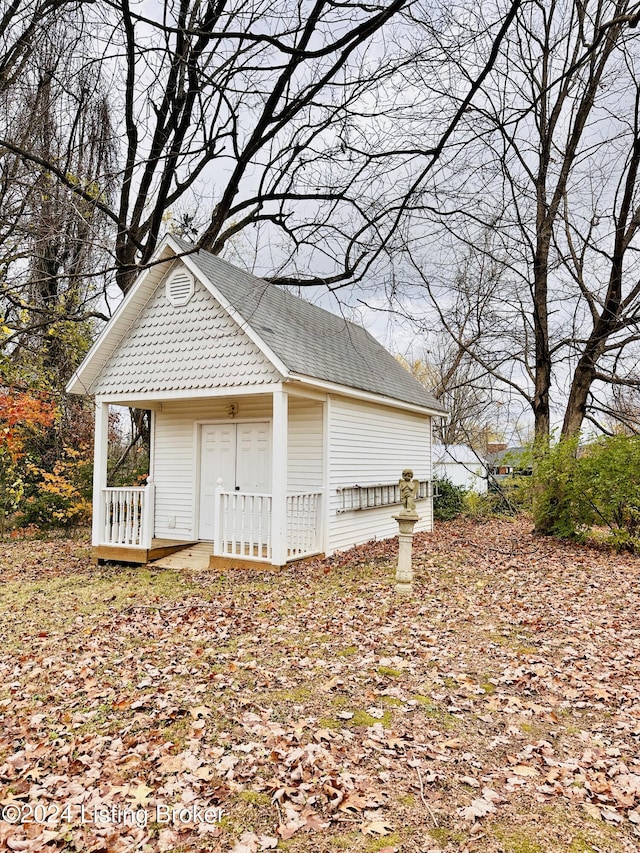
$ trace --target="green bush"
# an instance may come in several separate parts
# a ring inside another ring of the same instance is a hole
[[[578,461],[577,454],[579,438],[560,440],[554,444],[535,447],[533,454],[533,462],[534,474],[531,485],[532,509],[537,532],[564,537],[576,536],[579,527],[577,509],[575,500],[578,472]]]
[[[535,475],[533,479],[533,509],[537,531],[567,537],[580,537],[593,526],[604,526],[610,530],[608,541],[618,549],[640,551],[640,437],[608,436],[598,439],[585,447],[579,448],[578,439],[563,440],[535,455]]]
[[[455,485],[447,478],[445,479],[436,479],[434,482],[438,494],[434,499],[434,518],[437,520],[446,521],[454,519],[464,511],[466,489]]]
[[[473,518],[485,518],[493,516],[515,516],[530,510],[530,494],[531,490],[530,477],[516,475],[500,481],[487,494],[478,494],[472,491],[466,493],[464,500],[466,513]]]
[[[640,551],[640,437],[616,436],[603,437],[589,445],[577,461],[578,475],[575,481],[575,493],[574,497],[576,524],[584,526],[591,525],[605,526],[610,530],[609,540],[617,549]]]

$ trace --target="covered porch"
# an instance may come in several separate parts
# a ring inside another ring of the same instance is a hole
[[[99,542],[93,545],[93,554],[96,559],[140,563],[145,563],[159,559],[191,546],[198,540],[177,540],[154,538],[154,484],[150,483],[144,487],[106,487],[101,490],[101,512],[104,523],[104,529]],[[212,559],[210,565],[231,565],[234,560],[274,564],[272,495],[225,491],[220,488],[216,492],[214,507],[214,529],[217,533],[211,543]],[[322,492],[286,494],[286,548],[285,563],[321,553],[320,515]]]
[[[211,551],[211,566],[280,565],[324,552],[323,423],[323,403],[290,395],[279,383],[264,394],[248,396],[216,396],[215,400],[96,400],[95,434],[94,507],[92,543],[94,559],[141,563],[157,560],[201,542]],[[110,404],[152,409],[150,472],[146,486],[107,486],[108,429]],[[309,476],[304,475],[304,443],[309,445]]]

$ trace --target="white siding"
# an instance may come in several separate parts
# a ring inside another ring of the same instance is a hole
[[[201,283],[196,281],[194,295],[185,306],[173,306],[167,296],[163,279],[107,361],[91,390],[97,394],[149,392],[219,388],[257,385],[278,381],[279,374],[248,336],[226,312]]]
[[[391,517],[400,510],[400,505],[337,513],[342,504],[338,488],[357,485],[363,486],[398,482],[403,468],[410,467],[417,479],[431,479],[431,424],[428,416],[383,407],[344,398],[331,398],[329,405],[330,452],[329,467],[329,551],[347,548],[374,538],[380,539],[397,535],[398,523]],[[418,502],[417,508],[422,520],[416,525],[416,530],[430,530],[432,526],[431,499]]]
[[[290,394],[289,401],[288,466],[288,475],[287,492],[292,493],[307,491],[320,491],[323,486],[323,404],[317,401],[297,398]]]
[[[461,463],[447,460],[443,461],[434,462],[434,476],[443,479],[449,479],[453,485],[457,486],[483,494],[487,492],[487,482],[485,469],[478,463]]]
[[[397,532],[397,524],[391,517],[400,507],[391,507],[336,513],[341,504],[337,489],[341,487],[397,482],[404,467],[411,466],[417,478],[431,478],[430,421],[428,417],[344,398],[332,398],[329,405],[329,551],[345,548],[373,539],[394,536]],[[267,394],[204,400],[165,402],[155,416],[154,479],[156,488],[155,537],[191,540],[197,535],[195,521],[199,483],[197,422],[227,421],[227,407],[232,400],[240,405],[236,421],[272,419],[272,397]],[[288,473],[287,492],[319,490],[323,487],[323,403],[289,396]],[[422,518],[416,529],[431,530],[432,519],[430,501],[420,501],[417,508]]]
[[[239,407],[236,420],[252,419],[259,420],[270,419],[272,415],[272,399],[269,394],[258,396],[244,396],[205,401],[200,400],[165,403],[155,417],[154,469],[154,479],[156,490],[155,513],[155,537],[188,540],[195,538],[195,515],[199,478],[197,468],[198,454],[196,421],[228,421],[227,408],[232,399]]]

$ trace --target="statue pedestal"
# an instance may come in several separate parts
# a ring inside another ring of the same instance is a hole
[[[396,574],[396,592],[400,594],[409,595],[413,592],[412,584],[413,580],[412,557],[412,543],[415,523],[421,519],[415,512],[402,513],[393,517],[399,524],[399,540],[398,563]]]

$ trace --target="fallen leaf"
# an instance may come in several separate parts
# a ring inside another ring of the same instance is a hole
[[[380,708],[374,706],[367,709],[366,712],[370,716],[376,719],[382,719],[384,716],[384,710]]]
[[[603,808],[601,813],[603,820],[613,823],[621,823],[624,817],[617,811],[613,809],[609,808]]]
[[[527,765],[520,764],[510,768],[509,769],[510,772],[518,776],[525,777],[534,777],[539,775],[539,773],[534,767]]]
[[[470,820],[474,821],[496,811],[495,807],[492,803],[485,799],[478,798],[473,800],[470,805],[460,810],[460,813],[465,820]]]
[[[236,842],[234,846],[231,850],[231,853],[258,853],[259,837],[255,833],[247,831],[243,833],[241,837]]]
[[[362,811],[366,808],[368,802],[367,798],[353,792],[351,792],[344,798],[339,807],[340,810],[346,812],[351,811],[355,812]]]
[[[190,708],[190,715],[196,720],[200,717],[207,717],[211,715],[211,710],[207,706],[202,705]]]
[[[385,821],[378,820],[380,821],[374,821],[361,827],[364,835],[374,835],[383,836],[393,832],[393,827]]]
[[[134,804],[138,804],[143,807],[147,805],[149,799],[149,795],[153,793],[153,789],[141,782],[134,788],[130,787],[128,795],[132,798]]]
[[[589,816],[596,820],[602,820],[601,811],[599,807],[593,804],[589,803],[582,803],[582,806]]]

